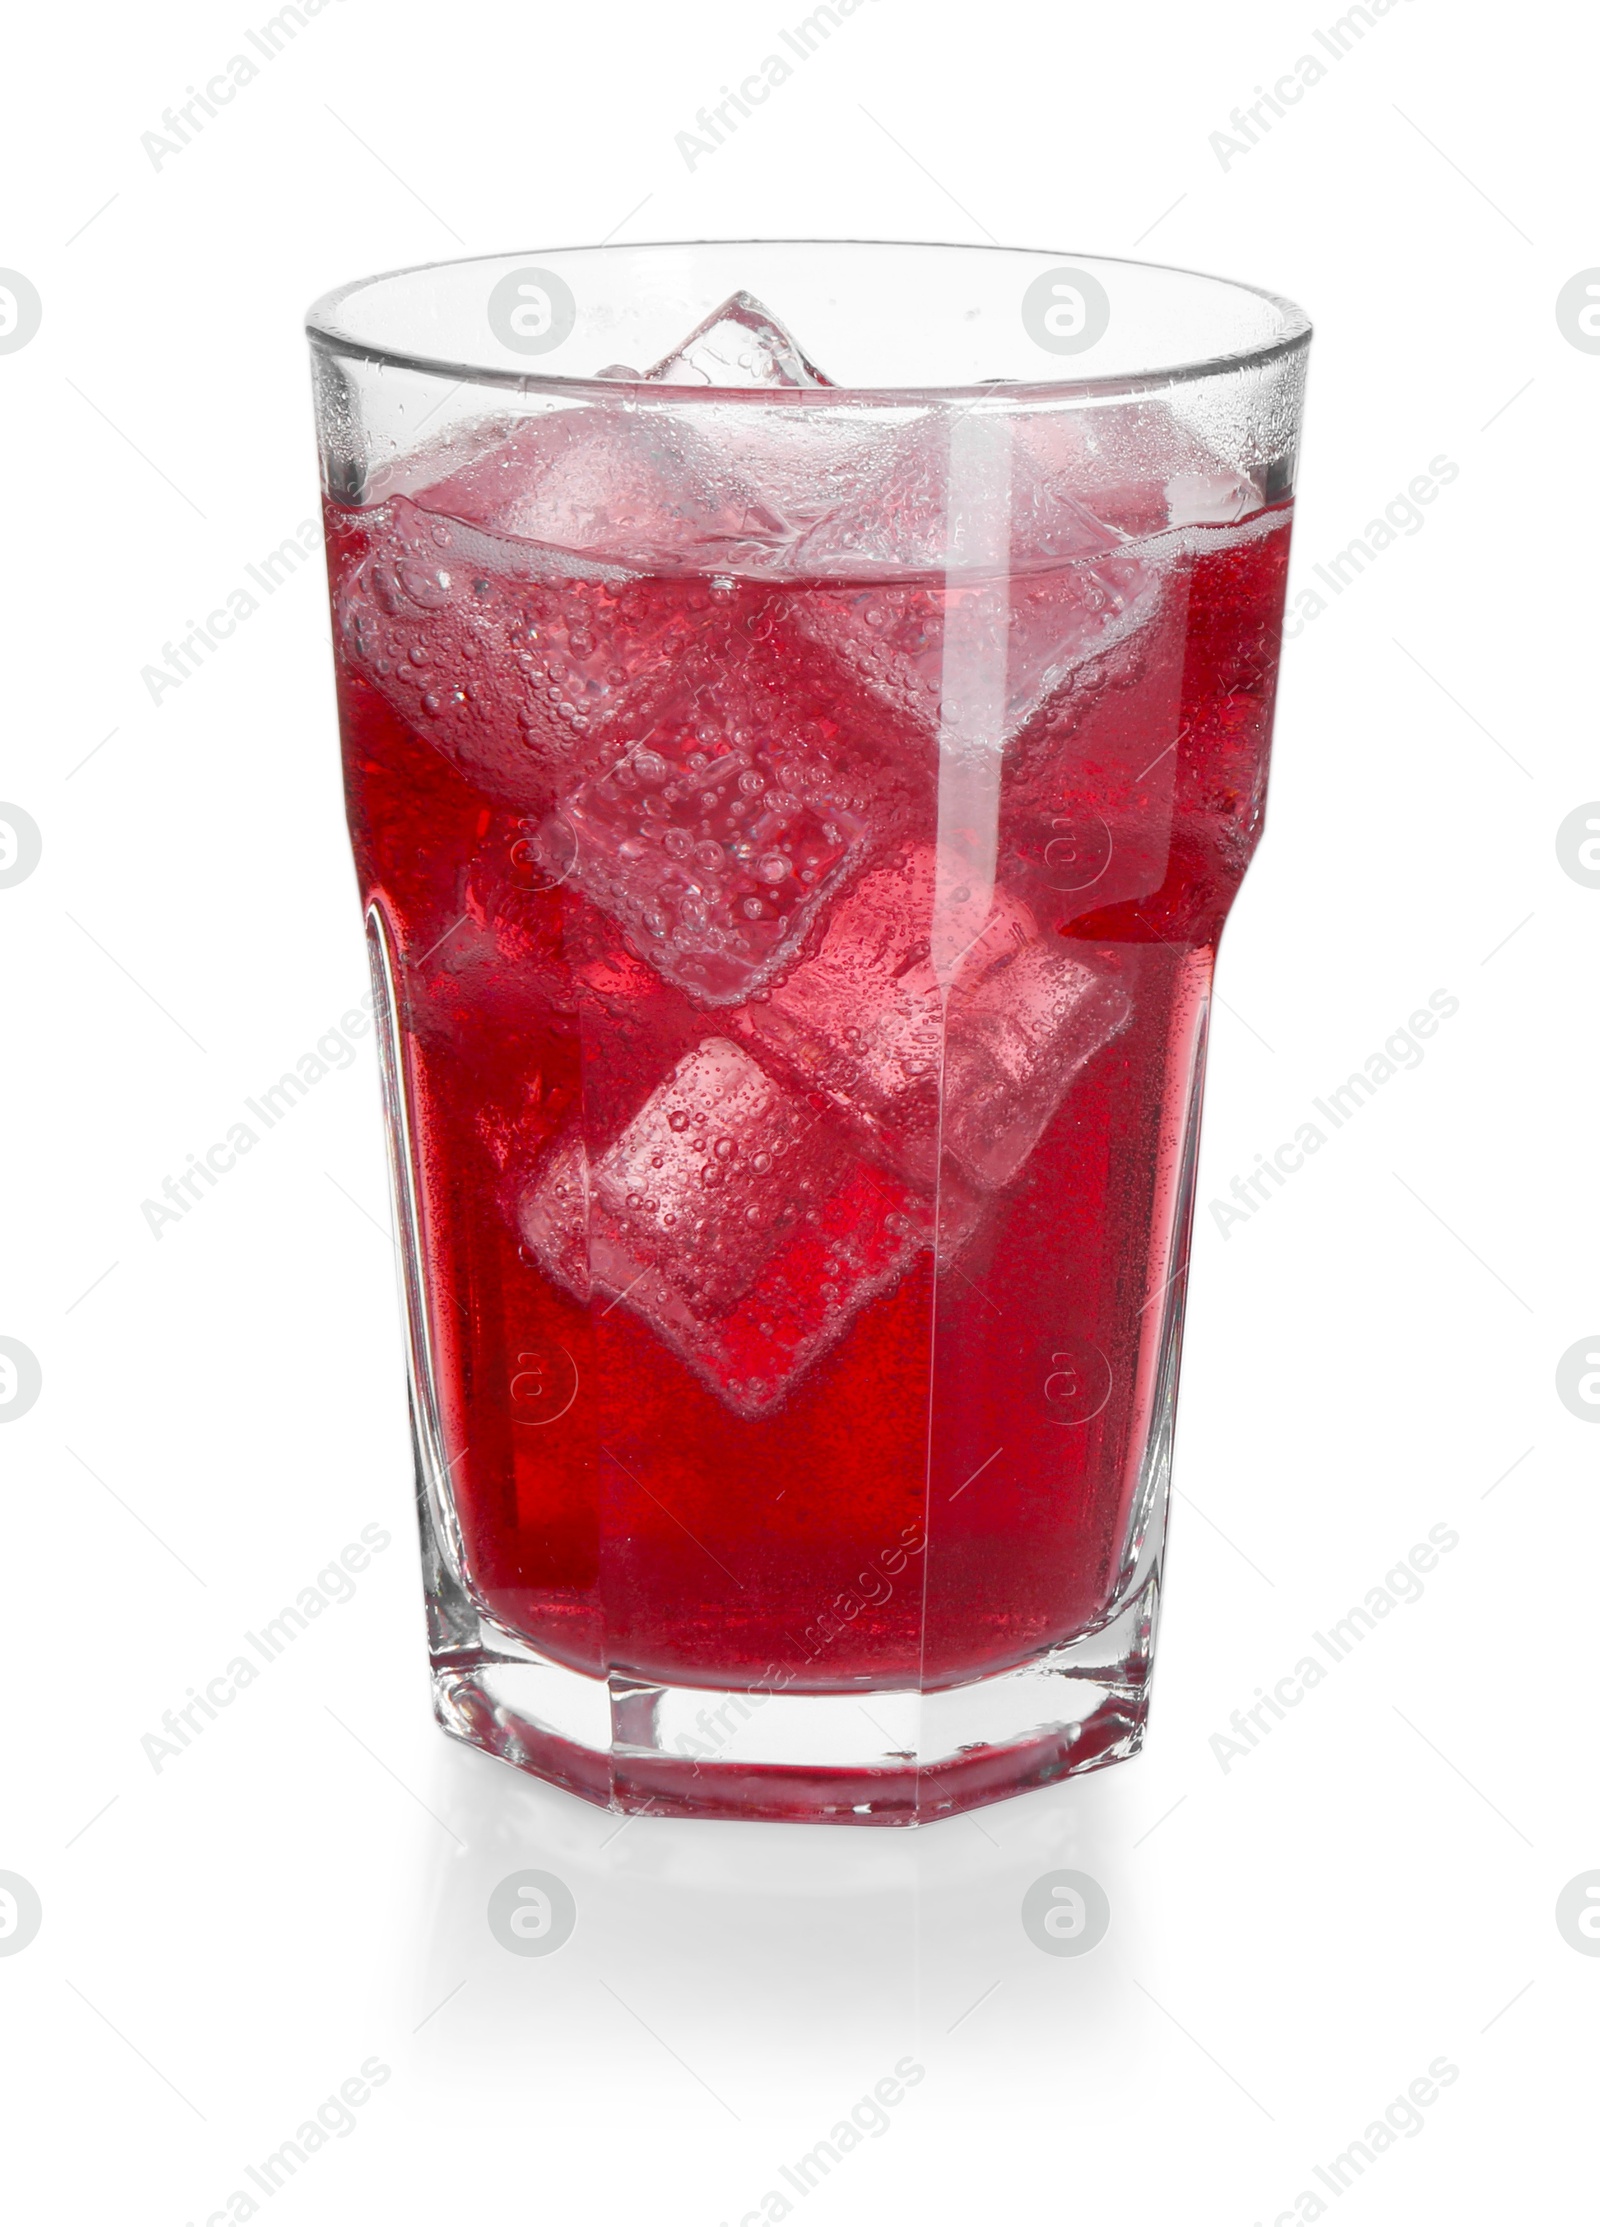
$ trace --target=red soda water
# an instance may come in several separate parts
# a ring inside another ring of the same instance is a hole
[[[362,891],[392,955],[437,1418],[464,1583],[488,1619],[561,1664],[676,1684],[814,1691],[950,1685],[1027,1659],[1104,1621],[1128,1580],[1171,1401],[1207,990],[1218,933],[1260,830],[1289,536],[1286,504],[1219,524],[1126,513],[1099,545],[975,583],[929,568],[865,575],[842,534],[776,573],[741,560],[739,515],[725,529],[725,570],[630,547],[519,515],[523,477],[549,491],[566,428],[521,430],[465,471],[327,522],[349,810]],[[950,641],[975,626],[1007,644],[985,830],[951,782]]]

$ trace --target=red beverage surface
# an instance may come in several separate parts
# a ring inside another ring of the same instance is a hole
[[[1124,543],[1113,559],[1050,565],[977,590],[919,579],[623,571],[495,536],[467,475],[414,499],[327,515],[349,808],[364,901],[380,910],[393,949],[439,1416],[467,1587],[490,1618],[565,1664],[674,1682],[819,1690],[952,1682],[1025,1659],[1103,1620],[1124,1580],[1187,1238],[1182,1179],[1214,945],[1260,828],[1289,534],[1287,508]],[[947,792],[941,821],[938,678],[942,639],[972,594],[1001,599],[1012,645],[992,890]]]

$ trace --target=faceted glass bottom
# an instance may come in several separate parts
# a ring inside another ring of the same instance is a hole
[[[622,1814],[902,1826],[932,1822],[1120,1760],[1141,1747],[1147,1711],[1166,1498],[1162,1481],[1133,1580],[1112,1615],[1094,1630],[1022,1664],[940,1690],[862,1688],[822,1695],[651,1683],[617,1672],[602,1678],[556,1662],[495,1623],[470,1601],[443,1556],[425,1490],[420,1493],[435,1712],[446,1733],[596,1804]]]

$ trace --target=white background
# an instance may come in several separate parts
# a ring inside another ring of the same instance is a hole
[[[926,2077],[797,2211],[818,2218],[1274,2222],[1306,2191],[1366,2221],[1565,2217],[1583,2199],[1599,1964],[1559,1936],[1555,1896],[1600,1859],[1594,1780],[1595,1431],[1556,1398],[1556,1363],[1598,1324],[1591,1135],[1596,892],[1562,872],[1555,829],[1599,790],[1592,693],[1595,358],[1557,331],[1556,292],[1600,256],[1592,181],[1596,33],[1580,12],[1399,0],[1257,148],[1222,167],[1209,136],[1314,45],[1335,5],[957,6],[869,0],[724,148],[689,171],[674,142],[807,8],[331,3],[185,151],[154,168],[139,141],[266,16],[226,4],[30,11],[11,31],[0,258],[38,286],[43,328],[0,366],[6,463],[4,795],[43,828],[43,865],[0,899],[7,1087],[0,1329],[38,1354],[44,1393],[4,1434],[5,1694],[0,1859],[43,1897],[39,1938],[0,1965],[2,2171],[19,2218],[201,2224],[369,2056],[391,2077],[266,2210],[285,2219],[736,2222],[903,2056]],[[583,242],[758,233],[978,239],[1161,258],[1275,286],[1316,319],[1294,589],[1441,453],[1460,477],[1285,653],[1268,835],[1227,932],[1208,1103],[1166,1607],[1148,1751],[1116,1771],[913,1834],[617,1821],[447,1744],[428,1716],[390,1237],[371,1041],[158,1243],[139,1207],[353,1004],[365,979],[342,817],[321,569],[308,564],[185,686],[152,705],[139,673],[315,510],[303,307],[345,277],[446,254]],[[369,1522],[393,1535],[362,1581],[185,1754],[154,1774],[139,1741]],[[1324,1152],[1225,1241],[1205,1209],[1438,988],[1461,1010]],[[1210,1738],[1439,1523],[1460,1544],[1287,1721],[1224,1772]],[[505,1956],[483,1921],[488,1889],[522,1864],[557,1871],[578,1899],[577,1933],[550,1959]],[[1061,1865],[1090,1870],[1111,1897],[1111,1934],[1085,1959],[1040,1955],[1017,1917],[1026,1886]],[[1441,2055],[1460,2076],[1345,2197],[1313,2177]]]

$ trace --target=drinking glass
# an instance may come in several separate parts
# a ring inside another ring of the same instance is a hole
[[[731,241],[473,257],[345,285],[310,313],[348,810],[380,1018],[436,1712],[449,1733],[618,1811],[911,1825],[1126,1757],[1143,1739],[1160,1583],[1209,988],[1218,935],[1261,828],[1309,325],[1292,305],[1248,286],[1132,262],[999,248]]]

